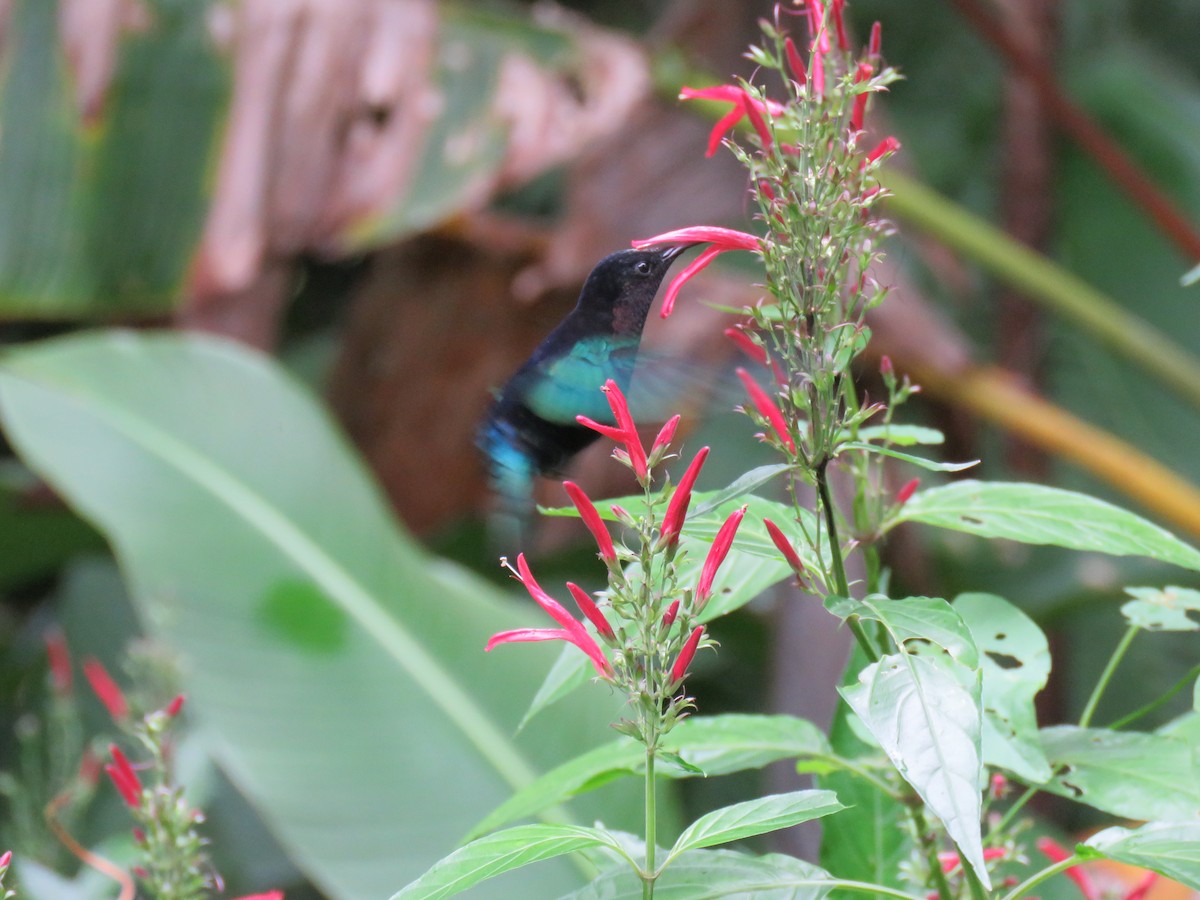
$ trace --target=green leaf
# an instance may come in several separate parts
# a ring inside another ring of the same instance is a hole
[[[795,717],[729,714],[725,715],[688,718],[678,724],[663,741],[663,750],[679,755],[692,770],[665,766],[660,771],[664,777],[679,778],[689,776],[698,770],[710,776],[761,767],[780,759],[829,754],[829,746],[823,734],[810,722]],[[627,738],[621,738],[556,767],[511,797],[471,830],[469,839],[598,787],[618,777],[637,774],[643,771],[645,751],[642,746]]]
[[[572,645],[567,645],[562,647],[552,666],[537,691],[518,726],[518,731],[523,730],[534,717],[554,703],[588,683],[594,674],[594,670],[589,659],[578,652],[577,648]]]
[[[1200,816],[1200,763],[1197,748],[1182,740],[1166,735],[1078,728],[1074,726],[1057,726],[1042,730],[1042,745],[1053,767],[1066,767],[1045,785],[1045,789],[1115,815],[1140,820],[1162,819],[1169,820]]]
[[[1051,777],[1052,771],[1041,747],[1033,699],[1047,682],[1051,663],[1049,648],[1045,636],[1033,620],[1003,598],[992,594],[968,593],[955,598],[953,605],[968,627],[981,658],[983,710],[982,750],[984,763],[1005,768],[1031,783],[1043,783]]]
[[[789,793],[770,795],[730,805],[701,816],[681,833],[670,853],[667,863],[685,851],[718,845],[777,830],[835,813],[844,808],[833,792],[821,790],[802,790]]]
[[[757,467],[748,471],[724,488],[711,492],[694,495],[692,506],[689,510],[689,517],[701,517],[732,501],[738,501],[737,505],[755,490],[780,475],[787,472],[791,466],[784,464],[775,464]]]
[[[729,850],[694,850],[681,855],[657,878],[654,894],[656,900],[693,900],[697,898],[752,897],[756,900],[821,900],[838,884],[829,874],[818,867],[790,856],[778,854],[754,856]],[[606,870],[588,886],[565,896],[561,900],[640,900],[643,895],[643,883],[627,866]]]
[[[973,481],[966,480],[920,492],[900,509],[895,522],[912,521],[993,538],[1005,538],[1023,543],[1056,545],[1070,549],[1120,555],[1139,555],[1200,571],[1200,552],[1156,525],[1124,509],[1083,494],[1036,484]]]
[[[861,600],[837,597],[828,598],[825,605],[830,612],[843,619],[853,615],[879,622],[884,626],[898,648],[907,648],[910,653],[918,644],[931,642],[945,649],[949,654],[968,668],[976,668],[979,663],[977,651],[970,632],[957,611],[945,599],[926,597],[911,597],[900,599],[892,599],[876,593]]]
[[[980,819],[984,771],[980,752],[981,730],[979,674],[944,654],[928,655],[901,653],[884,657],[860,672],[858,683],[840,688],[841,694],[879,742],[900,773],[940,819],[966,859],[986,886],[989,882],[983,859]]]
[[[616,709],[611,698],[579,698],[513,740],[513,729],[549,658],[540,647],[506,647],[484,655],[486,636],[531,620],[485,583],[460,568],[431,558],[398,529],[382,496],[342,437],[311,398],[265,357],[233,343],[195,336],[110,333],[76,335],[10,352],[0,365],[0,412],[8,437],[26,461],[110,538],[146,629],[178,655],[190,704],[203,721],[217,759],[292,857],[323,892],[343,898],[379,898],[425,869],[483,815],[536,776],[537,769],[594,745]],[[564,862],[545,867],[535,883],[567,888],[577,877]],[[635,821],[620,796],[609,801],[610,819]]]
[[[1200,591],[1171,586],[1162,589],[1147,587],[1133,587],[1125,589],[1134,599],[1125,603],[1121,608],[1121,612],[1131,624],[1150,631],[1200,631]]]
[[[1151,870],[1195,890],[1200,890],[1200,822],[1192,820],[1180,822],[1151,822],[1135,829],[1111,827],[1094,835],[1078,848],[1078,852],[1099,855],[1130,865]]]
[[[923,426],[898,424],[862,427],[857,432],[859,440],[865,442],[879,442],[902,446],[925,445],[939,445],[945,442],[944,436],[941,431]]]
[[[527,865],[591,847],[605,846],[620,850],[620,844],[612,837],[599,829],[576,826],[550,825],[524,825],[488,835],[465,845],[441,860],[416,880],[392,896],[392,900],[411,898],[435,900],[462,892],[486,880]]]
[[[858,441],[842,443],[838,449],[839,455],[842,450],[856,450],[888,456],[912,464],[929,471],[956,472],[971,468],[979,464],[979,460],[975,460],[957,463],[936,461],[895,450],[885,446]]]

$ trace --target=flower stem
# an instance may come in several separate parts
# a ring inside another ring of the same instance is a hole
[[[1113,730],[1118,730],[1154,711],[1168,702],[1179,692],[1193,683],[1200,674],[1200,663],[1191,669],[1174,685],[1158,698],[1135,711],[1111,723],[1108,727]]]
[[[1054,875],[1079,864],[1081,860],[1079,856],[1073,855],[1036,873],[1017,886],[1002,898],[1002,900],[1016,900],[1029,890]]]
[[[645,782],[645,863],[643,879],[643,900],[652,900],[656,875],[656,811],[655,766],[656,749],[651,746],[646,747]]]
[[[922,806],[918,803],[907,806],[909,815],[917,835],[918,841],[926,855],[927,861],[930,867],[931,877],[939,900],[953,900],[949,885],[939,859],[936,839],[925,818]],[[968,865],[964,861],[964,868]]]
[[[1019,812],[1039,791],[1039,787],[1033,786],[1027,789],[1005,812],[1002,817],[992,830],[994,833],[1003,833],[1011,823]]]
[[[1140,628],[1132,624],[1125,632],[1106,665],[1088,701],[1080,718],[1079,727],[1084,728],[1088,727],[1100,700],[1120,662]]]
[[[834,580],[834,586],[840,596],[850,598],[850,591],[844,566],[836,522],[836,517],[828,482],[827,469],[827,459],[817,465],[814,470],[821,505],[824,513]],[[867,634],[857,615],[851,615],[846,620],[848,626],[871,663],[877,661],[880,655],[873,642]]]

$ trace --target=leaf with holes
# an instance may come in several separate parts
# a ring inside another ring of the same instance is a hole
[[[1098,855],[1130,865],[1151,870],[1200,892],[1200,822],[1194,821],[1176,822],[1151,822],[1135,829],[1111,827],[1096,834],[1077,847],[1077,852],[1090,856]]]
[[[979,672],[964,666],[947,654],[898,654],[886,656],[860,672],[858,683],[840,688],[841,695],[870,730],[898,770],[943,823],[962,854],[985,884],[989,881],[983,859],[980,818],[984,771],[980,752],[981,724]]]
[[[1053,545],[1071,549],[1119,555],[1145,556],[1200,572],[1200,552],[1158,526],[1113,504],[1080,493],[1034,484],[965,480],[919,492],[900,509],[892,522],[913,521],[992,538],[1005,538],[1023,543]]]
[[[1184,819],[1200,816],[1200,749],[1171,735],[1080,728],[1075,726],[1056,726],[1041,730],[1043,748],[1053,768],[1066,767],[1045,784],[1045,789],[1112,814],[1137,820],[1161,820]]]
[[[1200,631],[1200,591],[1172,586],[1160,589],[1149,587],[1133,587],[1125,589],[1134,599],[1126,602],[1121,608],[1121,612],[1131,624],[1150,631]]]
[[[910,651],[923,642],[931,642],[939,646],[969,669],[978,666],[978,655],[970,632],[956,610],[944,598],[914,597],[892,599],[876,593],[861,600],[838,597],[827,598],[825,605],[828,610],[844,620],[851,615],[880,622],[887,630],[898,648],[908,645]]]
[[[982,745],[984,762],[1007,769],[1032,783],[1042,783],[1051,777],[1052,771],[1041,747],[1033,699],[1046,684],[1051,663],[1047,641],[1040,628],[1027,616],[1003,598],[992,594],[968,593],[956,597],[953,606],[966,624],[980,653],[982,669],[982,699],[984,711]]]

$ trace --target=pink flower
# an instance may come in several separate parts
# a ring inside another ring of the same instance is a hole
[[[178,716],[185,702],[185,695],[179,694],[169,703],[165,710],[166,714],[169,718],[174,718]]]
[[[1097,900],[1101,895],[1082,866],[1076,865],[1066,869],[1065,874],[1074,882],[1086,900]],[[1055,863],[1062,862],[1070,858],[1072,854],[1050,837],[1044,836],[1036,840],[1037,849]]]
[[[710,157],[715,154],[725,136],[740,122],[743,117],[749,115],[765,146],[769,146],[769,136],[763,137],[765,122],[762,128],[753,120],[756,115],[760,123],[764,113],[773,116],[783,111],[783,106],[775,101],[767,100],[759,100],[738,85],[717,85],[711,87],[698,89],[684,86],[681,90],[679,99],[700,99],[731,103],[734,107],[715,124],[710,134],[706,155]]]
[[[763,522],[772,541],[796,574],[801,575],[804,571],[803,563],[794,547],[782,530],[769,519],[764,518]]]
[[[686,675],[704,631],[704,626],[700,625],[695,627],[685,643],[672,667],[671,674],[672,685],[682,681]]]
[[[113,763],[105,766],[105,770],[128,805],[133,808],[141,807],[143,788],[137,774],[120,748],[114,744],[109,747]]]
[[[121,721],[127,718],[129,714],[129,708],[128,703],[121,689],[98,660],[94,658],[87,658],[83,664],[83,672],[94,692],[114,720]]]
[[[608,379],[602,389],[605,393],[617,424],[616,428],[598,423],[585,416],[577,416],[576,420],[583,425],[625,445],[625,452],[617,451],[618,458],[624,458],[629,462],[640,482],[644,483],[648,478],[647,457],[626,400],[618,384],[612,379]]]
[[[796,454],[796,446],[788,431],[786,422],[777,404],[766,393],[746,370],[742,368],[737,368],[736,373],[743,383],[753,404],[759,413],[768,421],[780,442],[784,446],[792,453]]]
[[[71,692],[73,682],[72,667],[69,653],[63,633],[59,628],[54,627],[44,637],[53,688],[59,695],[65,695]]]
[[[664,541],[666,546],[671,546],[677,543],[687,512],[690,501],[692,488],[709,452],[709,447],[705,446],[698,452],[675,488],[668,504],[661,528],[660,541]]]
[[[862,131],[866,105],[869,95],[869,91],[863,91],[855,95],[850,122],[850,128],[852,132]],[[873,73],[872,66],[864,62],[859,62],[854,83],[861,84],[869,80]]]
[[[704,562],[696,591],[697,611],[705,604],[711,595],[713,582],[730,549],[739,526],[748,508],[744,505],[732,513],[718,531]]]
[[[524,554],[519,554],[516,575],[535,601],[562,627],[557,629],[542,628],[518,629],[494,634],[486,644],[485,651],[489,651],[499,644],[513,642],[530,642],[554,640],[563,640],[576,645],[590,658],[600,677],[609,677],[612,673],[611,667],[599,646],[580,622],[568,613],[564,607],[546,593],[535,580],[526,562]]]
[[[571,481],[564,481],[563,486],[577,509],[583,522],[591,533],[597,544],[600,551],[601,558],[607,563],[616,562],[616,553],[612,539],[598,512],[584,491]]]
[[[915,493],[920,484],[920,478],[913,478],[902,486],[896,494],[896,502],[899,507],[905,504]]]
[[[566,586],[571,593],[581,611],[592,623],[602,638],[609,639],[614,638],[614,631],[603,614],[589,595],[581,587],[569,581]]]
[[[1009,784],[1007,777],[1003,773],[997,772],[992,775],[989,784],[989,792],[992,799],[1001,799],[1007,795]]]
[[[12,850],[8,851],[5,851],[3,855],[0,855],[0,871],[7,870],[11,863],[12,857]]]
[[[691,226],[632,242],[633,248],[640,249],[659,244],[690,242],[711,244],[671,281],[665,293],[661,315],[664,319],[670,315],[679,292],[684,284],[707,266],[715,257],[724,252],[735,250],[746,250],[760,252],[761,246],[758,238],[751,234],[717,226]]]

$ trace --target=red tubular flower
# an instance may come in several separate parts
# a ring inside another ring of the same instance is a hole
[[[647,457],[626,400],[618,384],[612,379],[608,379],[602,389],[605,393],[617,424],[615,427],[602,424],[582,415],[576,417],[577,422],[611,439],[624,444],[626,455],[639,481],[644,482],[648,476]]]
[[[718,531],[704,562],[696,591],[697,610],[705,604],[711,595],[713,582],[731,547],[739,526],[748,508],[744,505],[732,513]]]
[[[12,857],[12,851],[5,851],[3,855],[0,855],[0,871],[7,870],[11,863]]]
[[[852,132],[862,131],[866,105],[870,93],[866,90],[855,95],[850,122],[850,128]],[[869,80],[873,73],[872,66],[864,62],[859,62],[855,78],[855,84],[861,84]]]
[[[704,631],[704,626],[700,625],[695,627],[685,643],[672,667],[671,673],[672,685],[684,680]]]
[[[113,763],[105,766],[105,770],[128,805],[133,808],[141,807],[143,788],[137,774],[120,748],[114,744],[109,747]]]
[[[664,541],[668,547],[676,543],[685,520],[690,501],[692,488],[709,452],[709,447],[705,446],[696,455],[676,487],[668,504],[661,528],[660,541]]]
[[[1097,900],[1101,895],[1082,866],[1076,865],[1066,869],[1065,873],[1076,885],[1086,900]],[[1035,841],[1037,849],[1053,862],[1058,863],[1068,859],[1073,855],[1050,837],[1042,836]]]
[[[873,61],[877,61],[881,55],[881,22],[877,21],[873,23],[868,44],[868,55]]]
[[[606,618],[587,592],[572,582],[568,582],[567,586],[581,611],[592,624],[603,638],[610,639],[614,637],[614,632]]]
[[[94,692],[114,720],[121,721],[127,718],[129,714],[129,708],[128,703],[122,691],[101,663],[94,658],[87,658],[83,664],[83,672]]]
[[[166,714],[169,718],[174,718],[178,716],[185,702],[185,695],[179,694],[169,703],[165,710]]]
[[[812,58],[812,96],[817,97],[823,97],[825,92],[825,81],[824,56],[818,52],[814,52]]]
[[[760,414],[767,419],[780,442],[792,453],[796,453],[795,443],[788,432],[786,422],[776,403],[766,393],[746,370],[742,368],[737,368],[736,373],[745,386],[753,404]]]
[[[1148,871],[1139,884],[1132,889],[1125,896],[1122,900],[1144,900],[1144,899],[1159,877],[1157,873]]]
[[[768,519],[764,518],[763,523],[772,541],[796,574],[801,575],[805,569],[803,563],[794,547],[780,528]]]
[[[53,627],[44,637],[53,689],[57,694],[64,695],[71,693],[73,682],[71,661],[65,638],[61,630]]]
[[[245,895],[234,900],[284,900],[284,891],[276,889],[263,893],[259,893],[251,895]]]
[[[771,133],[767,126],[764,118],[758,108],[759,104],[747,93],[744,93],[741,102],[742,107],[752,126],[758,135],[764,149],[769,149],[772,145],[773,141]]]
[[[747,335],[743,329],[731,327],[724,330],[724,334],[748,356],[760,365],[766,366],[768,361],[767,352],[765,348],[756,343]]]
[[[800,86],[804,86],[807,81],[807,71],[794,42],[790,36],[785,39],[785,53],[788,64],[795,80]]]
[[[577,509],[583,522],[591,533],[599,548],[601,557],[606,563],[615,562],[616,554],[612,539],[605,525],[598,512],[584,491],[576,483],[569,481],[564,481],[563,486]]]
[[[676,598],[670,605],[664,614],[662,620],[664,626],[669,628],[674,622],[677,616],[680,605],[680,601]]]
[[[871,151],[867,155],[864,161],[863,166],[877,161],[886,154],[892,153],[900,149],[901,144],[895,137],[890,136],[885,138]]]
[[[896,495],[896,502],[899,507],[905,504],[913,495],[919,486],[920,482],[920,478],[913,478],[900,488]]]
[[[589,657],[600,676],[609,677],[612,673],[611,666],[599,646],[580,622],[568,613],[566,609],[543,590],[532,575],[524,556],[520,554],[517,560],[517,577],[526,588],[536,603],[562,627],[558,629],[535,628],[519,629],[494,634],[485,645],[485,651],[489,651],[501,643],[563,640],[576,645]]]
[[[665,291],[661,315],[664,319],[669,316],[682,286],[721,253],[734,250],[761,251],[759,239],[753,235],[736,230],[715,226],[690,226],[632,242],[633,248],[640,249],[666,243],[706,243],[711,244],[672,280]]]
[[[763,114],[775,116],[783,110],[782,104],[769,100],[759,100],[738,85],[718,85],[699,89],[684,86],[679,93],[679,99],[701,99],[732,103],[734,107],[715,124],[710,133],[706,156],[710,157],[715,154],[725,136],[732,130],[751,109],[761,118]]]
[[[849,42],[844,20],[844,6],[845,0],[831,0],[831,16],[834,22],[836,35],[839,49],[844,51],[849,49]]]
[[[938,853],[939,862],[944,873],[949,874],[961,865],[961,858],[958,853],[950,851]],[[1005,858],[1008,851],[1002,847],[991,847],[983,849],[983,860],[992,861]]]

